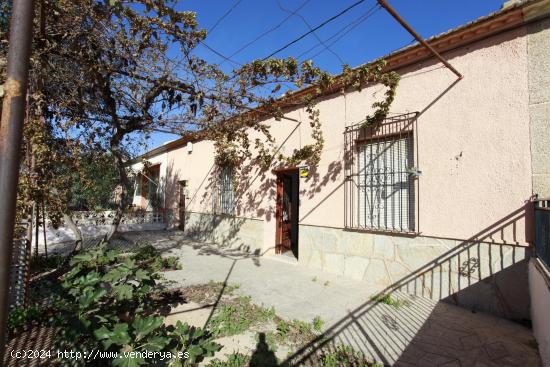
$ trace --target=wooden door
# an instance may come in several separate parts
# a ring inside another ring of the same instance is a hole
[[[295,208],[296,206],[294,202],[296,194],[294,196],[292,182],[293,176],[282,173],[277,176],[277,197],[276,220],[277,229],[276,244],[276,253],[280,254],[292,250],[294,234],[293,234],[295,223]]]
[[[185,230],[185,217],[186,195],[186,191],[187,181],[180,181],[179,184],[179,199],[178,208],[179,214],[178,212],[179,220],[179,229],[184,230]]]

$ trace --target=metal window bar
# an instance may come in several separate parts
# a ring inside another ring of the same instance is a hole
[[[344,219],[346,228],[402,232],[418,232],[418,205],[416,192],[419,186],[411,170],[416,165],[418,153],[415,148],[415,137],[417,113],[408,113],[389,117],[378,127],[363,127],[359,124],[346,127],[344,134],[345,152],[345,163],[346,181],[344,186],[345,206],[345,214]]]
[[[538,199],[534,200],[535,234],[535,251],[536,255],[546,266],[550,267],[550,198],[546,198],[544,199]]]
[[[231,166],[225,166],[221,168],[220,177],[220,199],[219,197],[220,205],[220,212],[226,214],[233,214],[234,210],[234,203],[233,180],[233,170]]]

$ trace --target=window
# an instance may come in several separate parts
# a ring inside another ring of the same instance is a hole
[[[344,132],[344,169],[345,173],[344,192],[344,228],[419,233],[418,195],[416,193],[420,186],[415,132],[419,113],[413,112],[403,114],[389,114],[381,124],[366,126],[362,123],[346,126]]]
[[[364,228],[404,231],[409,232],[414,230],[414,180],[410,170],[414,167],[414,155],[412,134],[405,134],[394,138],[390,137],[372,140],[367,140],[358,144],[357,149],[357,185],[358,193],[357,198],[358,226]]]
[[[220,168],[219,185],[219,212],[226,214],[234,214],[234,200],[233,167],[229,165],[227,165]]]
[[[141,173],[138,173],[135,178],[135,189],[134,196],[141,196],[142,190],[142,177]]]
[[[161,191],[160,182],[160,165],[156,165],[151,167],[147,170],[147,197],[149,204],[153,209],[157,209],[162,208],[162,200],[163,196]]]
[[[180,180],[179,183],[179,195],[178,193],[179,199],[179,205],[180,207],[184,207],[185,205],[185,199],[187,191],[187,180]]]
[[[147,209],[151,208],[156,209],[162,208],[163,194],[162,190],[160,186],[160,165],[156,165],[149,167],[145,168],[137,177],[136,194],[141,197],[146,199],[145,205]]]

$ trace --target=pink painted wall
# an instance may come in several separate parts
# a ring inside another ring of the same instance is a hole
[[[459,49],[445,55],[452,64],[465,75],[464,79],[456,83],[454,75],[437,63],[425,62],[398,71],[402,77],[392,109],[392,113],[421,112],[415,133],[418,147],[418,166],[422,172],[419,182],[419,231],[425,236],[465,239],[476,237],[502,242],[525,244],[523,213],[520,209],[532,193],[531,180],[527,73],[526,35],[524,28],[507,32]],[[376,84],[359,92],[334,95],[318,103],[325,141],[325,149],[316,175],[300,180],[300,223],[340,228],[344,226],[344,128],[364,119],[374,101],[381,99],[385,89]],[[188,154],[185,147],[167,152],[167,207],[177,206],[176,192],[169,183],[185,179],[189,181],[189,211],[211,212],[211,188],[215,179],[211,173],[214,166],[212,142],[194,143],[192,154]],[[243,166],[247,173],[239,182],[237,193],[237,216],[264,219],[264,248],[273,246],[275,235],[275,175],[269,171],[261,173],[256,166],[247,163]],[[266,120],[272,125],[271,132],[287,155],[311,141],[307,113],[301,108],[285,115],[302,122]],[[251,142],[256,137],[251,131]]]
[[[169,210],[178,208],[178,182],[182,180],[188,180],[188,194],[186,202],[187,209],[198,212],[211,212],[212,208],[212,174],[215,169],[213,150],[213,143],[208,141],[204,141],[193,145],[192,153],[187,152],[187,147],[180,148],[167,152],[167,174],[166,197],[166,206]]]

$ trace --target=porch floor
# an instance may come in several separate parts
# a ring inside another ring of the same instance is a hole
[[[125,237],[131,240],[147,241],[162,250],[164,254],[178,256],[183,268],[165,273],[166,278],[176,286],[185,286],[213,281],[241,285],[236,292],[251,296],[254,303],[275,308],[278,315],[285,318],[309,321],[319,315],[325,322],[325,337],[312,340],[306,349],[292,352],[285,362],[292,366],[307,365],[311,354],[333,349],[335,345],[346,344],[362,351],[373,359],[386,365],[405,366],[542,366],[531,329],[519,324],[481,312],[473,313],[466,309],[449,304],[398,292],[393,292],[392,297],[403,301],[399,307],[376,301],[371,297],[381,290],[369,286],[367,282],[355,281],[308,269],[301,266],[264,256],[260,257],[208,244],[186,241],[182,232],[174,231],[125,233]]]

